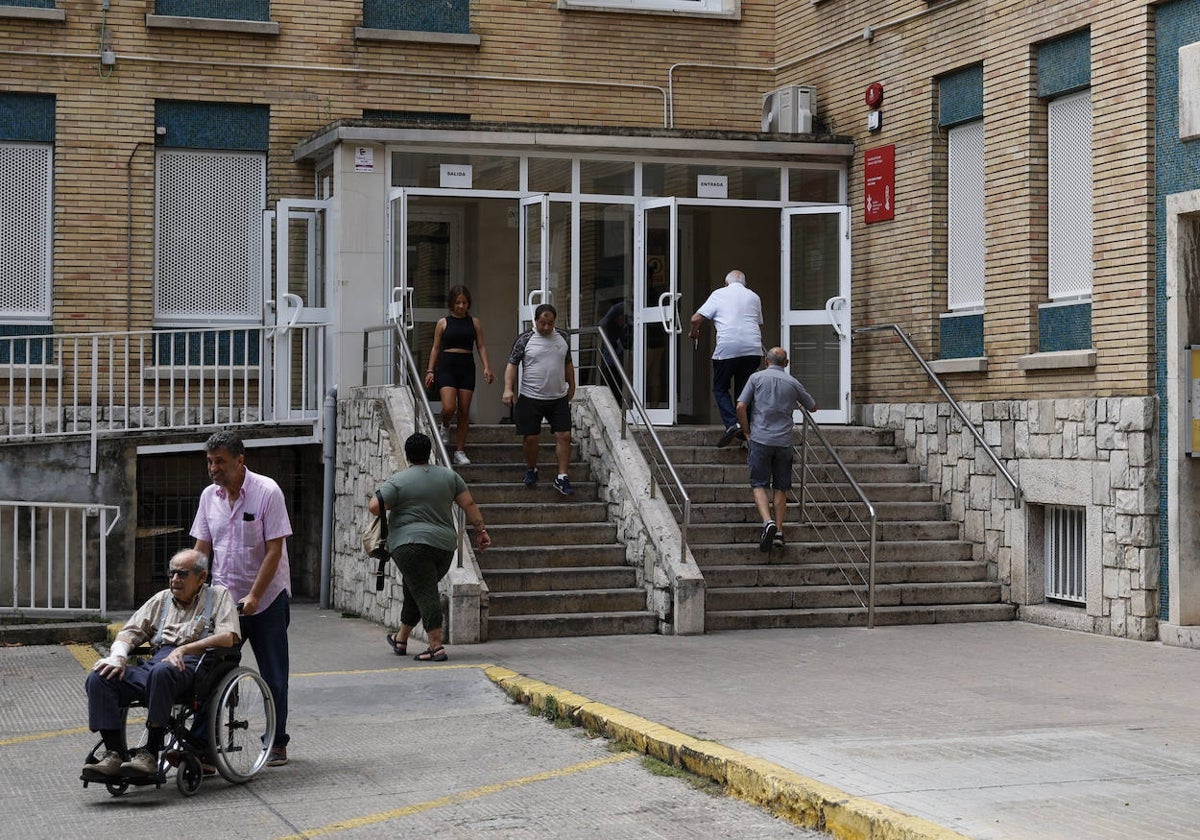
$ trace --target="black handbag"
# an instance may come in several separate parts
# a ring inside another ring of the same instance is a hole
[[[377,560],[375,591],[382,591],[384,587],[385,566],[390,557],[387,546],[388,529],[386,507],[381,494],[377,490],[375,496],[380,512],[378,516],[374,518],[362,534],[364,550],[368,557]]]

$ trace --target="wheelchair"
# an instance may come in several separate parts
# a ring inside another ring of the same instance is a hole
[[[275,705],[268,685],[256,671],[240,665],[240,644],[232,648],[207,648],[196,667],[196,676],[190,696],[176,699],[168,720],[165,743],[155,775],[115,776],[88,773],[89,766],[98,763],[106,750],[102,739],[88,753],[81,777],[85,789],[92,783],[104,784],[111,796],[122,796],[131,786],[164,785],[170,772],[174,767],[177,788],[183,796],[192,796],[198,791],[205,776],[205,764],[211,763],[227,782],[238,784],[251,780],[265,766],[276,729]],[[146,731],[139,721],[133,721],[140,731],[140,740],[133,748],[145,745]],[[142,706],[137,703],[122,710],[128,732],[128,710]],[[139,647],[132,655],[146,655],[150,650]]]

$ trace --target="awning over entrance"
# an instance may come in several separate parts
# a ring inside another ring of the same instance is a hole
[[[319,201],[330,201],[332,238],[329,245],[333,318],[344,349],[339,382],[362,375],[350,348],[361,345],[361,330],[380,324],[380,312],[403,321],[419,359],[426,359],[451,289],[465,286],[488,343],[491,366],[499,377],[515,335],[530,325],[537,304],[553,304],[561,328],[580,330],[603,325],[654,422],[718,423],[710,392],[714,335],[707,330],[697,346],[685,338],[687,320],[731,269],[742,270],[763,302],[762,344],[787,348],[794,372],[818,399],[821,422],[846,422],[850,407],[850,244],[847,171],[855,146],[842,137],[641,129],[355,120],[334,122],[296,146],[294,158],[314,162]],[[481,422],[497,422],[505,415],[497,397],[481,385],[472,408]],[[574,339],[581,384],[596,383],[594,349]]]

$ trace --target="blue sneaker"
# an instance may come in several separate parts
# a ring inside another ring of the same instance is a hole
[[[565,496],[573,495],[574,491],[567,476],[563,475],[555,478],[554,482],[554,486],[556,490]]]
[[[532,487],[536,485],[538,481],[538,470],[536,469],[530,469],[526,471],[524,479],[524,485],[527,487]]]

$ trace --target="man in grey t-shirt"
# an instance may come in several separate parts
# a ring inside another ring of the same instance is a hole
[[[818,404],[801,383],[787,371],[788,357],[784,348],[774,347],[765,356],[766,368],[751,375],[738,398],[736,410],[741,430],[749,441],[750,482],[756,505],[763,522],[759,545],[760,551],[768,552],[773,544],[784,547],[782,528],[785,518],[787,494],[791,487],[794,446],[794,427],[793,412],[798,401],[811,411],[816,410]],[[768,486],[773,489],[774,518],[768,494]]]
[[[575,375],[566,333],[555,329],[556,309],[548,304],[541,304],[535,311],[534,328],[526,331],[517,337],[505,369],[503,403],[513,409],[513,418],[517,433],[523,436],[523,451],[527,467],[523,483],[528,487],[534,487],[538,480],[537,462],[540,430],[543,419],[549,422],[554,435],[558,472],[553,485],[562,495],[569,496],[574,493],[567,474],[572,441],[569,403],[575,392]],[[518,366],[521,370],[520,395],[516,393]]]

